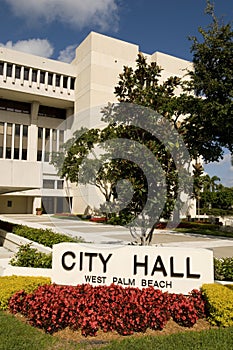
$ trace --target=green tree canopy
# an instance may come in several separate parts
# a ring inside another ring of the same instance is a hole
[[[195,37],[191,37],[192,42],[191,51],[193,54],[193,69],[189,74],[190,80],[184,88],[185,93],[190,92],[188,96],[183,95],[179,98],[181,109],[186,117],[182,124],[185,139],[189,141],[192,145],[190,151],[195,157],[202,156],[206,162],[217,161],[223,156],[223,147],[233,152],[233,78],[233,32],[231,23],[224,24],[215,17],[213,5],[208,2],[206,10],[207,14],[212,17],[212,22],[206,29],[198,28],[202,38],[200,41]]]

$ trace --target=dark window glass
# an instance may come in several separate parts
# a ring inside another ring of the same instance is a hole
[[[1,99],[0,97],[0,110],[8,110],[6,111],[16,112],[20,113],[29,114],[31,109],[31,105],[29,103],[21,102],[11,100]]]
[[[3,75],[3,72],[4,62],[0,62],[0,75]]]
[[[15,71],[15,78],[20,79],[21,67],[20,66],[16,66]]]
[[[6,159],[11,159],[11,147],[6,147]]]
[[[55,187],[55,180],[43,180],[43,188],[52,189],[56,188]]]
[[[75,78],[71,78],[70,88],[73,90],[74,90],[75,80]]]
[[[66,76],[64,76],[63,79],[63,87],[66,88],[67,88],[68,77]]]
[[[7,202],[7,207],[12,207],[12,201],[10,200],[8,201]]]
[[[40,83],[44,84],[45,82],[45,72],[40,72]]]
[[[32,81],[35,82],[37,81],[37,70],[33,69],[32,72]]]
[[[56,86],[58,86],[59,88],[60,84],[60,80],[61,76],[60,75],[56,75]]]
[[[45,138],[47,141],[50,137],[50,129],[46,128],[45,133]]]
[[[38,138],[42,139],[43,135],[43,128],[39,127],[38,130]]]
[[[18,148],[14,148],[14,159],[19,159],[19,149]]]
[[[23,136],[27,137],[28,135],[28,126],[25,126],[24,124],[23,129]]]
[[[57,183],[57,189],[63,189],[64,181],[62,180],[58,180]]]
[[[38,115],[44,117],[56,118],[61,119],[66,119],[66,110],[64,109],[52,107],[40,105],[39,108]]]
[[[15,124],[15,135],[18,135],[19,137],[20,133],[20,125],[19,124]]]
[[[49,73],[48,74],[48,85],[52,85],[52,80],[53,74]]]
[[[29,80],[29,68],[24,67],[24,80]]]
[[[42,151],[40,150],[41,151],[37,151],[37,161],[41,161],[42,159]]]
[[[22,160],[27,160],[27,149],[22,149]]]
[[[3,147],[0,147],[0,158],[3,158]]]
[[[8,77],[12,77],[12,64],[8,63],[7,64],[7,75]]]

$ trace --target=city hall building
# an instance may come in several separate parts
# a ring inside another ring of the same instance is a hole
[[[114,90],[124,66],[135,67],[135,61],[139,52],[138,45],[133,44],[102,35],[92,31],[81,44],[77,47],[75,59],[69,64],[24,53],[0,47],[0,189],[0,213],[36,213],[36,208],[44,206],[47,213],[55,213],[71,211],[75,213],[83,213],[88,203],[88,193],[82,192],[76,187],[59,178],[50,162],[51,153],[59,150],[61,146],[72,134],[74,129],[81,126],[98,127],[98,122],[95,118],[95,107],[102,106],[110,102],[116,102]],[[145,53],[148,63],[154,61],[163,68],[161,79],[165,79],[174,75],[182,77],[190,67],[191,62],[158,52],[151,55]]]

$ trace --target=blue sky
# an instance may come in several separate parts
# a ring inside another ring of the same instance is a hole
[[[199,37],[198,27],[206,27],[211,21],[211,17],[205,14],[206,0],[102,0],[0,0],[1,7],[0,18],[0,45],[38,55],[69,62],[73,59],[75,47],[92,31],[98,32],[139,45],[141,51],[150,54],[159,51],[192,61],[192,56],[190,52],[191,42],[187,37],[192,36]],[[220,176],[223,184],[233,187],[233,169],[230,164],[230,158],[227,154],[221,163],[213,163],[206,169],[211,176],[216,175]],[[225,23],[233,20],[233,0],[214,0],[216,17],[222,17]]]

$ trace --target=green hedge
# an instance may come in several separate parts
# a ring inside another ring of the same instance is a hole
[[[206,302],[206,311],[208,318],[209,322],[213,325],[227,327],[232,327],[233,325],[233,285],[208,284],[204,284],[201,289],[202,290],[203,296]]]
[[[0,310],[6,310],[8,307],[8,302],[9,300],[17,291],[24,290],[28,293],[30,293],[34,291],[38,286],[47,284],[51,284],[51,282],[50,278],[43,277],[13,276],[3,276],[1,277],[0,278]]]
[[[226,281],[233,281],[233,258],[228,257],[226,258],[214,258],[214,276],[215,280]]]
[[[79,243],[85,241],[80,237],[70,237],[64,234],[56,233],[55,233],[50,229],[40,229],[32,228],[22,225],[18,225],[14,227],[13,226],[12,232],[17,235],[21,236],[30,240],[41,244],[48,247],[52,248],[53,245],[56,244],[63,242],[74,242]]]
[[[27,267],[38,268],[52,268],[52,253],[48,254],[40,252],[36,249],[35,248],[31,248],[31,244],[27,244],[25,245],[21,245],[18,251],[13,257],[10,261],[10,264],[13,266]]]

